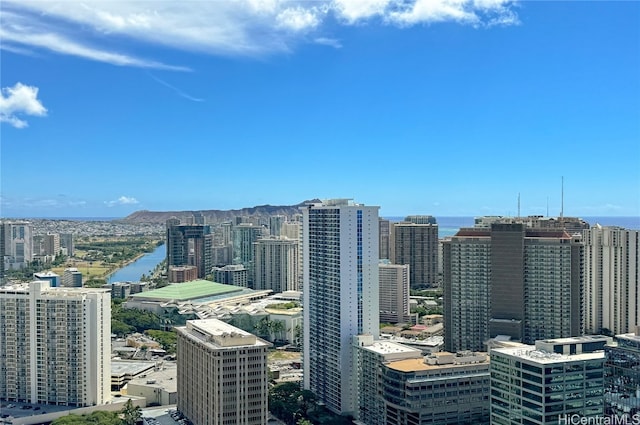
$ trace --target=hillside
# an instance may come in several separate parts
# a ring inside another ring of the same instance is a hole
[[[125,223],[164,223],[168,218],[175,217],[184,221],[188,217],[192,217],[194,213],[200,213],[204,216],[207,223],[219,223],[233,220],[236,216],[267,217],[273,215],[281,215],[290,216],[294,214],[300,213],[299,207],[309,202],[317,202],[317,200],[302,201],[300,204],[288,206],[279,206],[265,205],[250,207],[234,210],[203,210],[181,211],[153,211],[145,210],[137,211],[120,220]]]

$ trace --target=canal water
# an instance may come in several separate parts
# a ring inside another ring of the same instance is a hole
[[[144,255],[134,262],[118,270],[112,274],[107,279],[108,283],[132,281],[133,282],[140,281],[141,276],[144,274],[148,276],[152,273],[156,266],[164,260],[166,256],[166,248],[164,244],[159,246],[151,252]]]

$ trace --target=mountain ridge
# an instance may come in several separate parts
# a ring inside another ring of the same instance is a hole
[[[268,217],[274,215],[281,215],[290,216],[294,214],[300,213],[300,207],[311,202],[320,202],[315,198],[314,200],[307,200],[295,205],[284,205],[276,206],[268,204],[229,210],[220,210],[214,209],[202,210],[162,211],[138,210],[117,221],[125,223],[163,223],[170,218],[175,217],[182,221],[187,219],[193,217],[194,213],[200,213],[204,217],[207,224],[219,223],[232,220],[238,216],[261,217]]]

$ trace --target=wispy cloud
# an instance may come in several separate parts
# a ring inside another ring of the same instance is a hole
[[[338,39],[323,37],[318,37],[313,40],[317,44],[324,45],[332,47],[339,49],[343,47],[341,43]]]
[[[26,121],[18,117],[18,115],[43,116],[47,115],[47,110],[38,98],[38,87],[30,86],[18,82],[12,87],[1,88],[0,97],[0,121],[8,123],[14,127],[19,128],[24,128],[29,125]]]
[[[238,55],[253,56],[292,50],[296,44],[307,40],[336,47],[341,44],[325,34],[331,27],[326,22],[337,22],[342,25],[357,25],[369,23],[402,27],[441,22],[451,22],[478,27],[489,27],[495,25],[513,25],[518,23],[515,0],[320,0],[312,2],[294,2],[283,0],[192,1],[176,3],[164,0],[77,1],[5,0],[0,11],[3,23],[0,36],[3,40],[2,48],[16,52],[37,49],[75,56],[116,65],[179,71],[186,71],[187,67],[145,59],[135,53],[136,43],[215,55]],[[318,36],[321,30],[325,37]]]
[[[202,102],[205,100],[203,99],[194,97],[186,93],[178,88],[159,78],[150,73],[147,74],[154,80],[160,84],[172,90],[180,96],[186,99],[196,102]]]
[[[133,197],[122,196],[118,198],[119,199],[108,201],[103,202],[106,206],[111,207],[121,205],[134,205],[140,203],[137,199]]]

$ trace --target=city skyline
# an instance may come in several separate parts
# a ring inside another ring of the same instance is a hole
[[[163,1],[83,2],[3,2],[1,8],[2,95],[0,109],[2,143],[0,217],[123,217],[137,210],[166,211],[236,209],[258,205],[293,205],[308,199],[354,198],[368,205],[380,205],[380,217],[426,214],[441,216],[516,215],[520,215],[581,216],[640,216],[640,35],[638,2],[550,2],[414,0],[400,3],[391,0],[296,3],[257,0],[242,2],[183,2],[178,9]]]

